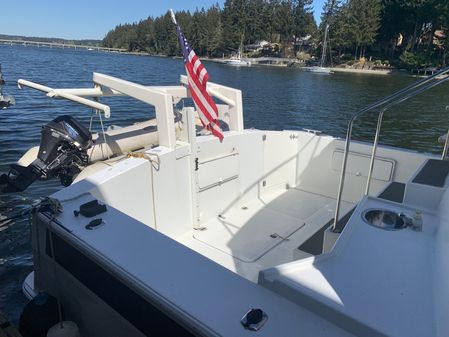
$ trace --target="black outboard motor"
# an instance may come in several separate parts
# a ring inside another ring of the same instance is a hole
[[[8,174],[4,174],[0,176],[0,192],[6,193],[23,191],[37,179],[48,179],[54,177],[59,177],[62,185],[67,186],[71,184],[74,176],[80,172],[83,167],[87,165],[88,161],[87,151],[92,145],[92,134],[82,124],[72,117],[66,115],[57,118],[42,127],[40,147],[37,157],[29,166],[25,167],[16,164],[12,165]]]

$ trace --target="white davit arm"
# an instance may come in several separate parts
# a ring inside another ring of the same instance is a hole
[[[58,98],[58,97],[67,99],[90,107],[99,110],[103,111],[106,118],[110,118],[110,106],[103,104],[69,93],[55,89],[42,85],[30,81],[19,79],[18,82],[18,86],[21,90],[25,86],[41,91],[46,92],[48,97],[54,98]]]

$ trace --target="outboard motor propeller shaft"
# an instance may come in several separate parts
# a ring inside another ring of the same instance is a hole
[[[92,145],[92,134],[81,123],[71,116],[65,115],[55,119],[42,127],[40,147],[37,157],[29,166],[25,167],[16,164],[12,165],[8,174],[4,174],[0,176],[0,192],[6,193],[23,191],[37,179],[48,179],[54,177],[58,177],[63,185],[67,186],[71,184],[74,176],[80,172],[83,167],[87,165],[88,161],[87,151]]]

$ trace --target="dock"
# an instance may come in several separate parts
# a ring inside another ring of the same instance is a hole
[[[73,43],[61,43],[55,42],[37,41],[33,41],[21,39],[0,39],[0,44],[12,45],[16,45],[31,46],[39,48],[41,47],[54,48],[69,49],[67,48],[77,49],[92,50],[99,51],[112,52],[123,53],[127,53],[128,51],[127,49],[117,48],[111,48],[98,46],[77,44]]]

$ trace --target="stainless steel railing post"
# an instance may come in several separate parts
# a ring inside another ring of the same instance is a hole
[[[378,120],[376,128],[376,132],[374,141],[373,146],[369,169],[368,174],[366,187],[365,192],[365,196],[369,195],[369,191],[370,187],[372,174],[374,166],[377,148],[381,127],[382,122],[384,113],[385,113],[386,109],[382,109],[378,116]]]
[[[358,115],[354,115],[351,119],[348,125],[346,138],[345,145],[344,154],[341,171],[338,193],[336,201],[336,206],[334,218],[334,222],[332,228],[332,232],[339,232],[339,229],[337,227],[339,216],[341,200],[344,186],[346,168],[352,132],[353,124]]]
[[[449,128],[448,131],[446,135],[446,138],[442,154],[441,160],[445,160],[447,156],[449,145]]]

